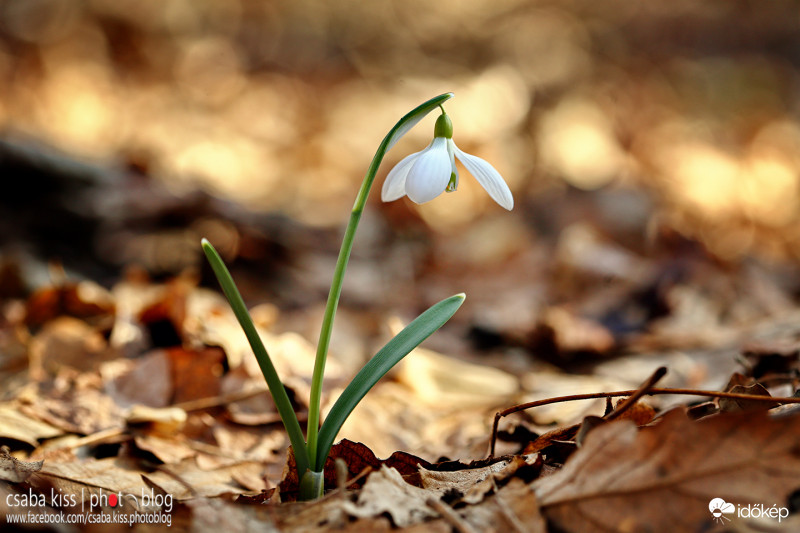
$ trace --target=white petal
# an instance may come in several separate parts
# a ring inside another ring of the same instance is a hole
[[[422,152],[412,166],[406,179],[406,192],[410,199],[419,204],[432,200],[444,191],[449,181],[451,170],[451,163],[447,148],[447,140],[442,137],[436,137],[430,146]]]
[[[454,151],[458,158],[486,191],[498,204],[508,210],[512,210],[514,203],[513,197],[511,192],[504,180],[494,167],[483,159],[466,153],[453,144]]]
[[[405,187],[407,175],[417,158],[422,152],[422,151],[411,154],[403,159],[390,171],[385,180],[382,189],[381,196],[382,202],[388,202],[396,200],[405,195]]]
[[[451,166],[451,174],[455,174],[454,186],[452,190],[448,188],[447,192],[453,192],[457,191],[458,186],[459,174],[455,162],[454,152],[457,148],[451,138],[447,139],[447,144],[448,154],[450,158]],[[449,188],[449,181],[448,186]]]

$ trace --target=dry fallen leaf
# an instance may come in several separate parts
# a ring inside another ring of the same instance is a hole
[[[236,505],[221,499],[203,498],[197,498],[186,503],[192,511],[191,524],[190,530],[199,533],[216,533],[222,531],[230,533],[249,532],[257,532],[276,533],[280,531],[275,525],[271,518],[255,506]]]
[[[198,463],[192,459],[187,459],[176,465],[168,465],[163,467],[161,471],[148,474],[148,479],[167,493],[172,494],[176,499],[181,500],[197,497],[215,497],[225,495],[234,495],[252,493],[252,489],[247,486],[242,486],[236,479],[245,479],[250,480],[254,477],[260,477],[264,467],[262,463],[253,461],[245,461],[233,462],[223,466],[207,470],[200,468]],[[262,482],[259,490],[265,486]]]
[[[719,409],[724,412],[737,412],[764,409],[769,409],[781,405],[780,402],[768,402],[751,400],[719,398]],[[735,385],[729,388],[727,392],[742,394],[747,394],[761,396],[771,396],[769,392],[764,386],[759,383],[754,383],[751,385]]]
[[[142,490],[150,490],[142,480],[139,472],[130,468],[129,464],[122,460],[110,458],[92,461],[47,461],[40,472],[30,478],[29,483],[40,492],[47,493],[53,491],[57,494],[74,495],[77,503],[89,502],[93,499],[97,502],[104,494],[117,493],[138,496]],[[134,499],[128,498],[122,498],[125,502],[129,503],[134,509],[138,509]]]
[[[509,532],[543,533],[547,531],[545,521],[541,514],[535,494],[528,484],[519,479],[513,479],[507,485],[503,487],[495,494],[478,505],[467,506],[462,513],[466,522],[470,524],[475,531],[488,532]]]
[[[19,483],[25,481],[32,474],[41,470],[43,461],[33,462],[23,462],[9,454],[7,448],[3,447],[0,451],[0,479],[14,483]]]
[[[576,424],[569,426],[561,427],[543,434],[527,444],[524,449],[524,453],[529,454],[542,451],[553,445],[560,446],[567,442],[579,440],[580,430],[587,422],[599,418],[589,414],[580,424]],[[654,408],[648,404],[641,401],[638,401],[628,409],[622,412],[618,420],[631,420],[638,426],[642,426],[651,422],[656,414]],[[625,400],[619,400],[616,405],[618,406]],[[601,418],[598,420],[605,420]]]
[[[63,431],[46,423],[26,415],[19,411],[19,406],[14,402],[0,404],[0,437],[7,439],[14,439],[28,444],[32,446],[38,446],[38,439],[52,438],[62,435]]]
[[[186,316],[186,300],[196,282],[188,275],[182,275],[171,280],[165,285],[164,290],[160,298],[139,312],[138,321],[148,329],[153,344],[161,347],[177,346],[181,344],[184,323]]]
[[[244,367],[240,366],[228,372],[222,377],[220,385],[221,395],[245,394],[250,391],[250,395],[241,399],[227,403],[225,407],[229,418],[238,424],[256,426],[272,424],[280,421],[280,417],[270,394],[265,384],[263,377],[255,378],[248,375]]]
[[[149,434],[143,435],[135,435],[134,440],[135,444],[138,449],[149,452],[166,464],[178,463],[197,454],[184,440],[177,436],[167,437]]]
[[[370,448],[361,443],[344,439],[333,445],[324,467],[325,479],[325,487],[330,488],[337,487],[335,461],[338,457],[344,460],[348,468],[348,478],[356,477],[367,469],[376,470],[385,467],[391,468],[402,476],[416,476],[420,467],[429,468],[434,466],[422,459],[411,454],[401,451],[394,452],[391,456],[384,460],[379,459]],[[284,501],[291,501],[296,497],[298,490],[298,482],[294,456],[290,453],[284,471],[284,476],[280,484],[281,495]]]
[[[419,468],[421,486],[426,489],[438,494],[448,494],[448,498],[452,501],[457,493],[463,495],[459,500],[469,504],[474,504],[482,502],[487,493],[497,488],[498,484],[512,477],[522,468],[528,466],[537,472],[541,466],[541,457],[537,454],[522,456],[516,456],[495,462],[486,466],[471,468],[467,465],[457,465],[464,467],[451,470],[430,470],[423,467]],[[442,468],[441,463],[434,468]]]
[[[139,404],[151,407],[164,407],[170,404],[173,393],[173,388],[170,373],[170,359],[165,350],[154,350],[134,360],[124,359],[119,359],[105,363],[100,369],[100,373],[103,379],[104,390],[119,405],[123,407]]]
[[[172,403],[178,403],[203,398],[217,396],[220,391],[220,379],[224,371],[223,362],[225,358],[225,353],[217,347],[210,347],[197,350],[178,347],[165,349],[170,365],[173,394]]]
[[[89,461],[46,462],[41,470],[30,478],[31,485],[40,490],[47,491],[51,488],[64,494],[74,494],[78,502],[89,501],[92,496],[96,498],[112,493],[121,493],[124,500],[138,510],[139,502],[129,496],[139,497],[143,492],[148,493],[156,487],[159,491],[170,495],[176,500],[184,500],[195,497],[215,497],[223,495],[236,495],[252,492],[235,481],[235,477],[247,478],[253,473],[259,475],[264,466],[254,462],[238,462],[210,470],[200,469],[192,457],[174,465],[166,465],[157,471],[147,474],[147,480],[143,479],[143,472],[139,471],[132,462],[116,458]]]
[[[29,345],[30,371],[34,379],[42,380],[50,376],[55,376],[63,367],[68,367],[83,371],[96,370],[102,362],[118,357],[116,351],[110,348],[102,333],[81,320],[67,316],[61,316],[50,321],[34,336]]]
[[[482,460],[477,467],[449,462],[434,466],[454,470],[438,471],[420,469],[421,476],[405,476],[385,464],[369,475],[363,488],[356,492],[340,492],[308,504],[285,504],[273,509],[272,514],[284,517],[280,524],[283,530],[328,532],[332,529],[351,531],[373,531],[389,529],[384,517],[389,517],[395,527],[409,532],[426,531],[465,531],[500,532],[509,530],[542,533],[545,529],[534,492],[525,481],[515,474],[523,469],[538,471],[538,456],[497,461],[487,466]],[[418,487],[408,482],[416,477],[424,487]],[[454,501],[460,491],[467,493],[458,501]]]
[[[63,368],[53,382],[47,382],[32,384],[21,391],[19,395],[20,405],[19,409],[23,413],[69,432],[87,435],[111,428],[120,428],[124,426],[124,410],[109,396],[103,391],[102,380],[99,373],[91,372],[78,373],[71,369]]]
[[[110,293],[99,285],[90,281],[84,281],[77,283],[67,282],[62,285],[53,287],[44,287],[34,292],[27,300],[25,322],[32,327],[38,327],[57,317],[65,315],[83,319],[93,323],[110,325],[115,309],[115,305]]]
[[[286,531],[327,531],[331,523],[342,522],[343,514],[359,519],[356,523],[366,524],[363,530],[370,531],[373,527],[372,520],[385,516],[390,516],[395,526],[406,527],[436,517],[437,513],[427,506],[426,501],[430,498],[440,498],[439,494],[408,484],[396,469],[383,465],[378,470],[369,474],[363,488],[354,501],[342,494],[337,498],[322,500],[309,504],[283,504],[277,512],[289,514],[282,525]]]
[[[387,512],[391,517],[394,524],[401,528],[437,515],[433,510],[426,506],[426,502],[429,498],[434,497],[434,492],[412,486],[405,482],[398,471],[383,465],[379,471],[370,475],[355,504],[348,501],[342,503],[344,508],[351,516],[366,518],[376,517]]]
[[[274,465],[279,474],[286,456],[285,450],[288,440],[282,427],[276,425],[269,429],[261,427],[253,427],[221,422],[217,423],[211,430],[220,454],[230,459],[262,461]]]
[[[800,456],[797,452],[797,443],[800,438],[800,422],[797,417],[770,418],[763,412],[718,415],[695,422],[688,419],[683,411],[676,409],[666,414],[659,424],[639,430],[630,421],[618,421],[601,426],[589,433],[583,446],[571,457],[560,471],[534,482],[533,487],[546,516],[556,527],[564,531],[599,532],[649,531],[653,532],[702,531],[711,527],[713,518],[708,507],[710,500],[717,498],[736,504],[786,505],[787,496],[800,485]]]
[[[540,349],[549,348],[564,357],[577,353],[588,353],[605,354],[611,351],[615,345],[615,340],[613,334],[601,324],[588,318],[579,316],[570,310],[562,307],[552,307],[545,310],[541,319],[531,334],[533,346]]]

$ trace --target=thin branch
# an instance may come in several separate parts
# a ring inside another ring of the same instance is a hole
[[[662,378],[666,375],[667,371],[666,367],[659,367],[635,392],[614,409],[614,410],[603,417],[607,421],[613,420],[617,418],[636,403],[644,395]]]
[[[489,459],[494,458],[499,420],[504,417],[517,412],[546,405],[571,401],[593,399],[631,396],[639,389],[622,391],[580,394],[558,397],[534,401],[510,407],[495,414],[492,432]],[[760,401],[785,404],[795,404],[800,403],[800,397],[776,397],[737,393],[678,388],[651,388],[645,395],[686,395],[745,400]]]

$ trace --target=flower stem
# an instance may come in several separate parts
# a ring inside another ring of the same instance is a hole
[[[388,150],[409,130],[431,111],[453,96],[452,93],[445,93],[425,102],[404,116],[389,132],[379,146],[362,183],[352,209],[335,268],[333,279],[326,306],[317,349],[311,387],[307,431],[307,449],[312,471],[321,472],[325,464],[317,464],[317,449],[320,419],[320,409],[323,375],[335,316],[339,301],[346,268],[351,253],[356,230],[365,206],[371,188],[382,160]]]
[[[309,414],[307,428],[307,448],[312,470],[319,472],[325,466],[315,464],[320,418],[320,408],[323,376],[332,330],[333,323],[341,292],[344,275],[351,251],[356,230],[362,214],[364,205],[359,205],[358,199],[351,213],[335,268],[333,282],[329,293],[317,348],[310,395]],[[371,180],[365,179],[362,190],[367,183],[367,194]],[[359,199],[363,195],[359,192]]]

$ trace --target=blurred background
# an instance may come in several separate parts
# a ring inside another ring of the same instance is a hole
[[[456,97],[447,104],[459,148],[490,161],[508,182],[517,203],[511,214],[496,206],[464,170],[459,190],[420,207],[404,199],[384,205],[374,190],[358,236],[344,292],[334,349],[369,354],[390,313],[407,319],[441,298],[463,290],[469,297],[447,334],[432,339],[433,345],[466,357],[507,356],[496,364],[514,368],[537,356],[564,365],[588,355],[616,355],[644,347],[705,345],[742,326],[795,308],[800,292],[797,269],[800,258],[800,10],[794,0],[673,2],[561,0],[378,1],[238,0],[5,0],[0,3],[0,173],[6,188],[0,202],[1,296],[18,297],[52,278],[52,261],[60,262],[71,279],[93,279],[108,288],[135,268],[158,280],[193,271],[203,285],[216,286],[201,258],[198,241],[206,235],[227,258],[250,304],[267,302],[280,310],[281,328],[298,330],[314,342],[344,224],[358,187],[379,141],[402,115],[429,97],[452,90]],[[378,191],[391,165],[430,142],[435,112],[390,151],[375,182]]]

